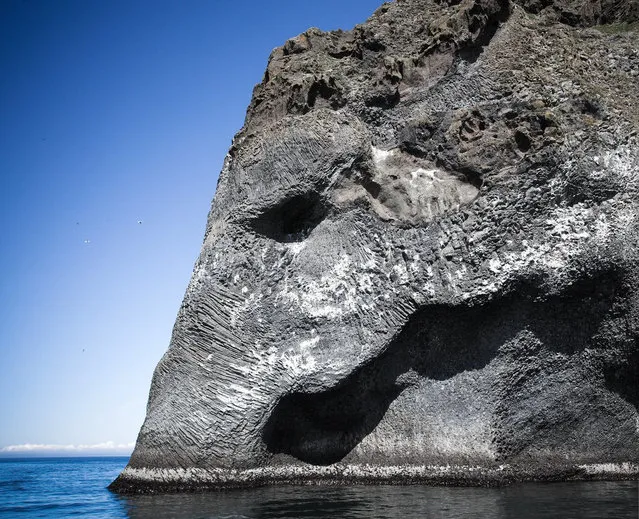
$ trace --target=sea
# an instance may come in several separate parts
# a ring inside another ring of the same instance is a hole
[[[481,518],[485,519],[570,518],[581,519],[622,518],[639,519],[638,482],[608,482],[528,483],[499,488],[476,488],[409,486],[345,486],[267,487],[248,490],[220,491],[207,493],[142,496],[118,496],[105,488],[127,464],[127,457],[59,458],[0,459],[0,518],[125,518],[146,519],[325,518]]]

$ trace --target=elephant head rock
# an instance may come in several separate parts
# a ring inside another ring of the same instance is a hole
[[[110,488],[124,493],[292,482],[433,482],[478,484],[533,479],[636,477],[639,472],[639,41],[637,2],[464,0],[399,0],[382,5],[368,21],[348,32],[311,29],[272,51],[262,83],[256,85],[246,120],[228,152],[209,215],[204,242],[173,330],[171,344],[154,373],[145,421],[128,466]]]

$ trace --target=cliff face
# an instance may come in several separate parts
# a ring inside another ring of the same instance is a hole
[[[298,481],[436,481],[478,483],[536,478],[636,477],[639,472],[639,106],[638,2],[462,0],[400,0],[381,6],[367,22],[348,32],[307,31],[272,52],[262,84],[256,86],[245,123],[228,153],[209,216],[203,247],[174,327],[170,347],[155,371],[144,425],[129,465],[111,488],[125,492]]]

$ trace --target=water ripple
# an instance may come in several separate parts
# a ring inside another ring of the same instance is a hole
[[[20,519],[81,517],[91,519],[271,519],[279,518],[314,519],[384,519],[388,518],[423,519],[480,517],[484,519],[519,519],[570,518],[589,519],[639,517],[637,482],[590,482],[517,485],[503,488],[459,488],[412,486],[267,487],[255,489],[205,493],[146,496],[117,496],[106,490],[107,484],[114,479],[127,462],[127,458],[72,458],[74,459],[0,460],[0,518]]]

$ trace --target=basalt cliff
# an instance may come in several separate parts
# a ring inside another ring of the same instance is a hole
[[[639,469],[639,2],[632,0],[399,0],[382,5],[367,21],[348,32],[311,29],[272,51],[262,83],[256,85],[245,123],[228,152],[209,215],[204,242],[173,330],[171,344],[154,373],[146,417],[129,464],[110,488],[120,492],[170,491],[278,483],[397,483],[488,484],[535,479],[637,478]]]

